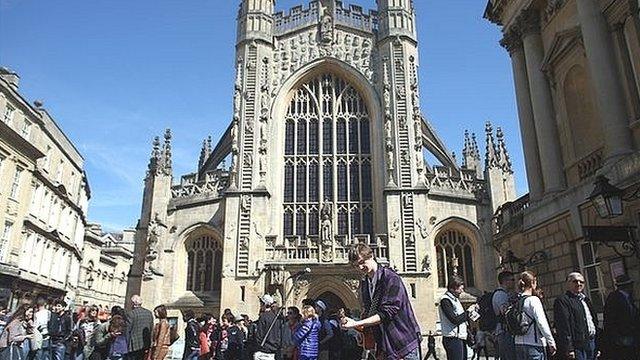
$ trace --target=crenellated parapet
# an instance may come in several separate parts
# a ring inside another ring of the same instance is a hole
[[[307,27],[311,27],[317,24],[319,19],[325,14],[320,1],[311,1],[307,7],[300,5],[291,8],[287,11],[281,11],[274,14],[274,35],[279,36],[298,31]],[[340,1],[336,1],[333,11],[335,20],[335,25],[372,34],[378,29],[378,12],[375,10],[364,10],[361,6],[344,4]]]

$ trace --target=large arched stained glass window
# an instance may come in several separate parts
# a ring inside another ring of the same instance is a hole
[[[361,95],[347,82],[332,74],[323,74],[303,84],[297,89],[291,101],[285,118],[284,201],[283,222],[285,235],[314,236],[319,234],[321,210],[326,202],[331,205],[334,233],[340,236],[351,237],[362,234],[373,234],[371,153],[370,138],[370,121],[367,108]]]
[[[473,253],[470,239],[464,234],[456,230],[445,230],[438,235],[435,242],[437,259],[438,277],[439,287],[445,287],[450,277],[455,273],[462,278],[466,286],[472,287],[475,286],[475,279],[473,271]]]
[[[219,242],[210,236],[201,236],[188,241],[187,240],[186,247],[188,257],[187,276],[187,290],[199,292],[206,292],[220,290],[221,284],[222,258],[222,250]]]

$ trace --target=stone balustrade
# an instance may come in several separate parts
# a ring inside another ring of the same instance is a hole
[[[370,235],[366,234],[356,235],[350,239],[344,235],[335,235],[331,244],[323,243],[318,235],[310,236],[300,236],[296,235],[286,236],[280,240],[278,236],[266,236],[266,258],[268,263],[333,263],[348,264],[348,252],[354,244],[362,243],[368,244],[372,249],[378,261],[384,263],[388,262],[388,236],[385,234],[378,235],[372,239]]]
[[[463,170],[458,171],[447,166],[434,166],[431,172],[427,174],[427,178],[430,190],[432,192],[445,194],[450,193],[458,196],[462,193],[465,193],[469,196],[476,196],[477,192],[482,190],[483,183],[476,180],[476,174],[475,170],[461,169]]]
[[[203,177],[203,179],[198,179],[198,175],[196,173],[185,175],[181,178],[181,184],[173,186],[171,190],[173,199],[180,198],[186,198],[201,195],[214,198],[219,197],[224,190],[228,187],[228,171],[221,169],[218,169],[206,172]]]
[[[511,202],[506,203],[499,207],[493,217],[493,224],[494,234],[498,235],[502,235],[521,228],[523,221],[523,217],[525,210],[530,206],[529,194],[527,194]]]

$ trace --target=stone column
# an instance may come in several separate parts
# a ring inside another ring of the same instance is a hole
[[[541,164],[545,195],[563,190],[565,186],[565,172],[563,166],[561,151],[551,92],[548,81],[541,69],[542,62],[544,57],[544,51],[540,29],[539,12],[534,9],[528,9],[520,16],[519,23],[521,28],[530,93]]]
[[[636,82],[636,78],[634,74],[624,29],[624,23],[616,23],[613,28],[613,35],[615,43],[616,56],[618,60],[618,65],[622,76],[623,86],[628,112],[634,121],[635,120],[640,119],[640,99]]]
[[[624,100],[624,95],[614,57],[613,40],[609,32],[606,20],[600,9],[598,0],[579,0],[577,2],[578,15],[591,76],[593,83],[601,122],[605,137],[607,162],[622,155],[630,153],[633,148],[630,130]]]
[[[541,198],[544,190],[538,143],[530,94],[524,51],[520,34],[510,30],[501,41],[500,44],[508,51],[512,61],[512,65],[517,103],[519,122],[524,153],[526,170],[530,196],[531,201],[535,201]]]

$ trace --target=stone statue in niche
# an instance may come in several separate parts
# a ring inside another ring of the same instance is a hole
[[[253,163],[253,159],[252,154],[248,153],[246,153],[245,155],[244,153],[244,158],[243,160],[244,166],[248,168],[252,167]]]
[[[159,217],[159,213],[155,213],[154,218],[149,223],[147,230],[147,251],[145,255],[145,267],[143,273],[143,279],[149,280],[153,278],[153,276],[163,276],[163,273],[158,270],[154,265],[154,262],[159,258],[159,240],[162,234],[162,230],[166,229],[166,225],[163,224]]]
[[[232,159],[229,171],[229,177],[230,187],[235,187],[237,181],[238,167],[238,155],[239,151],[237,146],[233,146],[232,149]]]
[[[333,17],[329,9],[325,9],[324,14],[321,21],[320,33],[321,41],[324,45],[332,45],[334,38],[334,23]]]
[[[236,88],[234,92],[233,103],[233,119],[237,121],[238,120],[240,119],[241,96],[240,88]]]
[[[252,119],[246,119],[245,126],[245,131],[248,133],[253,133],[254,129],[254,123]]]
[[[331,203],[325,202],[322,207],[321,214],[322,219],[321,226],[321,234],[322,244],[330,246],[333,242],[332,235],[332,218]]]
[[[422,262],[422,271],[428,274],[431,274],[431,259],[429,255],[427,253],[424,258]]]

